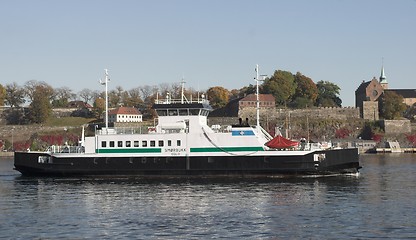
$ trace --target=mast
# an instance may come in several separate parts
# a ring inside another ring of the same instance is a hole
[[[260,127],[259,112],[260,108],[259,103],[259,67],[257,63],[255,70],[256,72],[256,79],[255,77],[256,85],[256,128],[258,133],[260,133]]]
[[[105,77],[103,82],[100,78],[100,81],[99,81],[101,85],[105,85],[105,103],[106,107],[105,112],[105,116],[106,132],[108,135],[108,83],[110,79],[109,80],[108,73],[108,69],[104,69],[105,73],[104,72]]]
[[[189,104],[189,102],[184,93],[185,85],[186,81],[185,83],[184,77],[182,77],[181,84],[181,104],[184,104],[185,100],[187,104],[188,102]],[[192,101],[192,100],[191,98],[191,103]],[[190,96],[192,97],[192,95]]]
[[[182,77],[181,86],[181,104],[184,104],[184,86],[185,82],[184,77]]]
[[[259,81],[264,81],[264,79],[268,76],[266,75],[259,75],[259,66],[260,65],[256,64],[256,69],[255,67],[256,75],[255,79],[256,83],[256,128],[258,133],[260,133],[260,106],[259,101],[260,103],[259,96]]]

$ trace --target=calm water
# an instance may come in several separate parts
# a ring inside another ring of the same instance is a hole
[[[350,238],[354,239],[383,238],[405,239],[416,237],[416,154],[402,154],[400,155],[365,155],[361,157],[362,170],[360,176],[344,176],[317,178],[249,179],[164,180],[122,179],[24,178],[12,169],[12,159],[0,160],[0,238],[11,239],[95,239],[100,238],[123,239],[195,239],[218,238],[251,239],[297,239],[301,238],[314,239],[329,239]]]

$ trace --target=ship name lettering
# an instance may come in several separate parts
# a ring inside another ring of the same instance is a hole
[[[186,149],[184,148],[167,148],[166,147],[165,152],[175,153],[182,152],[186,152]]]

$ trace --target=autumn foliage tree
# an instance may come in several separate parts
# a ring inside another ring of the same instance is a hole
[[[299,72],[297,72],[294,79],[296,86],[295,92],[292,99],[292,106],[296,108],[302,108],[314,106],[317,98],[318,96],[318,89],[316,85],[311,78],[308,77],[304,75]]]
[[[212,107],[215,108],[219,108],[223,107],[227,104],[229,100],[230,92],[226,89],[222,87],[218,86],[216,86],[208,89],[207,92],[208,99],[210,102]]]
[[[99,98],[96,98],[93,104],[93,109],[94,113],[98,119],[105,110],[105,100],[103,98],[97,97]]]

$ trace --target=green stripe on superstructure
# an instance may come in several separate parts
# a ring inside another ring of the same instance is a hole
[[[96,149],[96,153],[161,153],[161,148],[107,148],[105,149]]]
[[[265,150],[261,147],[225,147],[217,148],[213,147],[210,147],[206,148],[191,148],[190,151],[193,152],[229,152],[246,151],[263,151]]]

